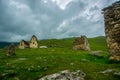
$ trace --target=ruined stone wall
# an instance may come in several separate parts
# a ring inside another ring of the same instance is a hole
[[[90,48],[89,43],[86,36],[83,36],[76,38],[73,43],[73,49],[76,50],[88,50],[89,52]]]
[[[19,44],[18,48],[21,49],[28,48],[29,46],[29,45],[25,40],[21,40],[21,42]]]
[[[104,15],[105,29],[106,39],[108,46],[110,54],[110,59],[120,61],[120,1],[117,2],[108,7],[103,9],[104,13],[103,11]]]
[[[34,35],[33,35],[30,41],[30,46],[29,44],[30,48],[38,48],[38,41],[36,36]]]

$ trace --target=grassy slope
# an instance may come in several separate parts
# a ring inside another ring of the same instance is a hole
[[[56,40],[55,39],[51,40],[45,40],[39,41],[39,45],[46,45],[49,47],[46,49],[26,49],[22,50],[18,49],[16,51],[16,55],[10,57],[6,57],[5,54],[6,54],[6,50],[4,50],[0,51],[0,75],[0,79],[6,80],[12,80],[16,78],[17,77],[21,80],[35,80],[39,78],[48,74],[50,74],[61,71],[62,70],[67,70],[65,69],[74,70],[72,71],[80,69],[81,70],[87,74],[85,79],[88,80],[119,80],[119,78],[112,75],[113,74],[104,75],[99,73],[99,72],[110,68],[111,69],[120,69],[120,64],[110,64],[108,60],[108,54],[106,44],[104,37],[97,37],[95,38],[90,38],[89,40],[91,47],[92,50],[102,50],[104,54],[104,57],[101,58],[89,55],[90,52],[86,51],[76,51],[72,50],[72,43],[74,39],[72,38],[68,39]],[[86,59],[90,61],[88,62],[82,62],[81,59]],[[3,73],[7,73],[5,77],[3,77],[1,76]],[[17,60],[20,58],[26,58],[26,60]]]

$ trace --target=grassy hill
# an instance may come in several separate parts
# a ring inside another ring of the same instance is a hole
[[[114,76],[112,72],[104,74],[99,72],[106,70],[107,69],[115,69],[120,70],[120,64],[118,63],[110,63],[108,59],[108,52],[105,39],[104,37],[97,37],[95,38],[89,38],[89,40],[90,46],[93,51],[100,50],[102,51],[102,57],[99,57],[88,54],[92,52],[88,51],[76,50],[72,50],[72,43],[74,39],[74,38],[61,39],[59,40],[55,39],[47,40],[43,40],[39,41],[39,45],[41,46],[44,45],[48,47],[49,48],[43,49],[28,49],[30,48],[24,49],[16,49],[16,55],[8,57],[6,55],[5,57],[6,51],[5,49],[1,50],[0,51],[0,80],[17,80],[15,79],[24,80],[36,80],[43,76],[54,73],[64,70],[69,70],[73,71],[77,70],[81,70],[86,73],[86,75],[85,80],[119,80],[120,77],[118,76]],[[88,61],[83,61],[83,60],[87,60]]]

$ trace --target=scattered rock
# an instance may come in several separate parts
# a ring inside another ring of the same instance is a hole
[[[89,62],[89,60],[85,59],[81,59],[81,62]]]
[[[120,71],[117,69],[106,69],[106,70],[98,72],[99,73],[103,73],[101,74],[107,75],[111,74],[115,76],[120,77]]]
[[[101,72],[100,73],[106,74],[110,73],[114,71],[114,69],[107,69]]]
[[[65,71],[62,71],[58,73],[53,74],[45,76],[39,79],[40,80],[84,80],[84,79],[86,75],[85,73],[79,70],[75,71],[77,72],[72,72],[68,70],[63,70]]]
[[[120,72],[114,72],[114,76],[119,76],[120,78]]]
[[[46,46],[41,46],[38,48],[49,48]]]
[[[16,61],[28,60],[26,59],[28,58],[20,58],[16,59]]]
[[[115,73],[119,71],[116,69],[107,69],[98,73],[106,74],[104,75],[111,73]]]
[[[93,51],[89,54],[97,57],[103,57],[103,51]]]

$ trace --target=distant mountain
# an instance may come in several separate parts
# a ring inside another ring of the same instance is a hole
[[[19,44],[17,42],[0,42],[0,48],[8,47],[11,43],[15,43],[13,44],[17,45]]]

